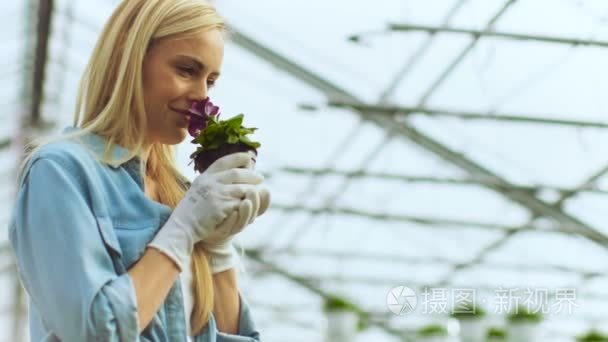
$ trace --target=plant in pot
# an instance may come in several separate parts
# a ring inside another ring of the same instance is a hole
[[[505,330],[501,328],[497,327],[491,327],[487,332],[487,342],[503,342],[507,340],[507,335]]]
[[[444,326],[436,324],[431,325],[423,326],[416,331],[416,341],[425,342],[444,342],[448,341],[449,336],[448,331]]]
[[[204,99],[206,100],[193,102],[188,114],[189,123],[188,130],[190,134],[194,138],[191,142],[198,145],[196,149],[190,156],[195,165],[194,170],[202,173],[216,160],[226,155],[237,152],[245,152],[250,151],[257,156],[257,149],[261,146],[259,142],[251,141],[248,136],[254,132],[258,128],[250,128],[242,126],[244,115],[240,114],[226,120],[219,120],[219,107],[214,105],[209,98]]]
[[[576,338],[576,342],[608,342],[608,335],[606,335],[598,331],[598,330],[593,329],[582,335]]]
[[[466,301],[468,302],[459,303],[457,307],[454,308],[450,316],[458,320],[459,324],[461,341],[466,342],[484,342],[486,335],[486,312],[481,307],[477,307],[472,301]]]
[[[535,341],[538,333],[538,327],[542,319],[542,314],[539,312],[534,312],[523,306],[519,306],[507,316],[508,326],[508,340],[513,342],[526,341]]]
[[[331,295],[325,298],[323,308],[327,318],[327,322],[326,341],[330,342],[345,342],[354,340],[357,332],[367,327],[368,314],[354,304],[343,298],[338,296]]]

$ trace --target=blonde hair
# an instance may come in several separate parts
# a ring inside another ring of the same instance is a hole
[[[73,125],[82,129],[49,138],[36,140],[27,145],[28,154],[21,164],[20,179],[31,156],[42,146],[56,140],[75,138],[90,133],[102,136],[108,140],[101,161],[111,165],[121,164],[141,154],[145,143],[147,123],[143,97],[142,68],[145,55],[151,44],[161,39],[191,34],[206,30],[217,29],[226,32],[225,22],[206,0],[123,0],[115,10],[105,25],[97,42],[81,79],[75,109]],[[155,143],[151,148],[146,167],[142,164],[142,172],[156,179],[159,201],[174,208],[184,195],[183,177],[175,165],[175,146]],[[207,255],[201,243],[195,245],[192,260],[194,304],[190,320],[192,329],[197,335],[208,323],[214,303],[213,281]],[[111,150],[115,143],[129,149],[129,154],[119,160],[112,160]]]

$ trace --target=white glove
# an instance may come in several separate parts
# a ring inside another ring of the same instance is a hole
[[[255,218],[261,215],[268,209],[270,201],[270,195],[268,190],[259,186],[254,187],[256,191],[251,190],[247,192],[244,200],[237,210],[231,213],[218,227],[217,232],[228,232],[226,231],[238,232],[242,231],[244,227],[254,222]],[[219,234],[213,234],[215,236],[206,238],[199,243],[203,243],[210,258],[210,262],[212,275],[236,267],[239,262],[238,254],[233,247],[232,242],[234,234],[226,236],[219,236]]]
[[[204,240],[200,242],[204,247],[208,254],[210,259],[210,263],[212,274],[215,274],[236,267],[239,261],[238,255],[232,245],[233,235],[230,235],[222,239],[215,239],[211,242]],[[238,209],[234,211],[217,227],[219,231],[221,226],[225,231],[233,230],[241,231],[248,223],[253,213],[253,207],[251,201],[247,199],[242,201]]]
[[[178,204],[167,221],[148,246],[156,248],[171,258],[182,271],[191,254],[194,244],[208,237],[212,238],[219,236],[227,237],[238,232],[232,230],[236,227],[219,226],[230,214],[242,205],[251,206],[251,204],[242,204],[248,200],[242,200],[248,192],[255,191],[255,185],[263,182],[263,175],[251,169],[252,160],[250,154],[244,152],[231,154],[218,159],[206,170],[195,178],[184,197]]]

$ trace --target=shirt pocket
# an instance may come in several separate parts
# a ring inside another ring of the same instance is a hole
[[[128,269],[143,256],[148,243],[152,240],[159,228],[160,224],[160,220],[157,218],[142,217],[141,219],[125,221],[120,221],[116,220],[112,222],[113,226],[114,234],[117,238],[118,244],[122,254],[122,264]]]
[[[120,244],[114,229],[111,219],[109,217],[101,216],[95,216],[99,231],[107,250],[110,255],[114,265],[115,270],[118,274],[122,274],[126,272],[126,269],[122,261],[123,257],[123,252]]]
[[[109,249],[112,253],[119,257],[123,256],[122,255],[122,250],[119,243],[117,238],[114,232],[112,221],[107,217],[100,216],[96,216],[96,218],[99,230],[104,243]]]

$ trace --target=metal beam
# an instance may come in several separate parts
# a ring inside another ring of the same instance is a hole
[[[531,226],[526,227],[518,226],[510,226],[498,224],[470,221],[466,220],[448,219],[407,215],[400,215],[383,213],[367,212],[359,209],[328,207],[322,207],[316,208],[297,205],[284,205],[274,202],[271,209],[276,210],[290,212],[306,212],[315,215],[327,214],[334,215],[344,215],[360,217],[373,220],[386,221],[394,221],[405,222],[433,227],[440,228],[454,227],[471,228],[475,228],[505,232],[525,230],[534,230],[535,228]]]
[[[11,145],[12,141],[12,139],[2,139],[4,140],[0,140],[0,150],[6,149],[7,148]]]
[[[54,0],[38,0],[37,9],[36,44],[34,55],[34,67],[32,89],[32,93],[30,105],[31,124],[36,126],[40,124],[40,109],[44,94],[44,83],[49,46],[49,41],[52,22],[53,8]]]
[[[380,254],[362,253],[358,251],[330,251],[317,248],[306,248],[290,249],[286,248],[267,250],[260,248],[249,248],[246,250],[255,253],[260,253],[274,260],[277,257],[283,256],[296,257],[320,257],[333,259],[353,261],[359,259],[367,261],[373,261],[384,264],[418,265],[431,267],[439,265],[455,265],[453,259],[435,256],[426,257],[412,256],[406,256],[394,253]],[[599,271],[586,271],[571,267],[558,265],[532,265],[523,263],[519,264],[500,262],[485,262],[477,264],[477,266],[519,272],[545,272],[549,271],[563,273],[570,273],[578,275],[584,278],[594,278],[606,275]]]
[[[378,101],[379,104],[384,104],[390,98],[401,82],[403,78],[405,78],[414,67],[422,58],[427,51],[432,45],[434,36],[430,36],[428,40],[422,44],[412,56],[396,74],[386,89],[382,93]],[[468,0],[459,0],[453,4],[453,5],[441,21],[446,26],[454,16],[455,16]]]
[[[608,173],[608,165],[606,165],[592,175],[586,180],[581,183],[577,188],[569,191],[565,193],[563,193],[559,200],[554,203],[553,205],[561,208],[564,202],[573,197],[579,193],[585,191],[585,189],[596,186],[596,182],[601,178]]]
[[[231,27],[230,41],[250,52],[262,60],[272,65],[281,70],[285,71],[300,81],[316,89],[320,90],[328,97],[339,97],[348,94],[346,90],[338,86],[331,83],[300,65],[280,55],[275,51],[263,45],[246,35],[235,27]]]
[[[420,25],[393,23],[389,23],[387,28],[391,31],[404,32],[425,32],[431,34],[444,33],[459,34],[463,34],[471,36],[476,39],[481,38],[501,38],[517,40],[534,41],[560,44],[602,47],[603,48],[608,47],[608,41],[604,41],[584,39],[569,38],[550,36],[523,34],[507,32],[500,32],[489,30],[478,30],[453,27],[443,27]]]
[[[575,120],[556,119],[548,117],[542,117],[530,115],[516,115],[504,113],[486,113],[470,111],[457,111],[420,107],[413,107],[389,105],[375,105],[363,104],[359,101],[355,102],[342,99],[334,100],[330,99],[328,105],[332,107],[345,108],[350,108],[362,111],[378,113],[392,117],[398,115],[422,115],[432,117],[440,117],[455,118],[465,120],[510,122],[532,124],[567,126],[581,128],[608,128],[608,123],[602,122]]]
[[[488,179],[471,177],[463,178],[456,178],[408,175],[378,172],[356,171],[346,171],[328,168],[314,168],[292,167],[280,167],[278,171],[297,175],[324,176],[340,176],[352,179],[362,178],[366,179],[393,180],[409,183],[444,184],[450,185],[477,186],[500,186],[507,190],[517,190],[526,191],[533,194],[543,190],[549,190],[561,193],[563,195],[568,195],[574,192],[587,192],[601,194],[608,194],[608,189],[604,190],[599,188],[593,183],[587,182],[574,189],[557,187],[542,185],[529,186],[521,185],[513,185],[509,187],[503,184],[497,183],[495,179]],[[266,178],[271,178],[274,174],[265,174]]]
[[[14,139],[14,143],[22,148],[29,138],[28,132],[36,128],[40,129],[46,126],[40,115],[41,106],[44,99],[44,85],[48,54],[54,4],[54,0],[29,0],[24,3],[26,30],[25,48],[24,57],[26,70],[33,70],[32,74],[28,74],[21,86],[21,98],[24,102],[21,110],[28,109],[27,117],[21,117],[20,130]],[[25,336],[25,320],[27,312],[26,298],[24,290],[17,276],[14,270],[13,289],[14,308],[11,341],[23,341]],[[16,175],[19,163],[22,156],[19,156],[15,170]],[[31,61],[33,55],[33,66]],[[33,43],[32,38],[36,39]]]
[[[432,94],[437,90],[468,54],[478,42],[479,38],[474,37],[469,44],[465,46],[452,62],[444,70],[435,80],[428,89],[424,92],[419,101],[417,106],[420,107],[424,106]],[[508,0],[490,20],[485,26],[484,30],[492,30],[495,24],[517,0]]]
[[[452,219],[446,219],[406,215],[400,215],[383,213],[367,212],[359,209],[328,207],[317,207],[317,208],[295,205],[291,205],[273,204],[272,209],[274,210],[290,212],[305,212],[314,215],[320,215],[324,214],[335,215],[346,215],[381,221],[387,221],[406,222],[414,224],[424,225],[430,228],[439,229],[449,229],[454,227],[483,229],[492,231],[505,232],[504,238],[508,237],[517,232],[527,231],[544,232],[551,232],[575,235],[580,235],[578,228],[558,223],[555,228],[549,230],[537,228],[530,224],[518,226],[511,226],[498,224]],[[454,266],[457,269],[468,266],[468,262]],[[288,244],[287,247],[291,248],[293,244]]]

